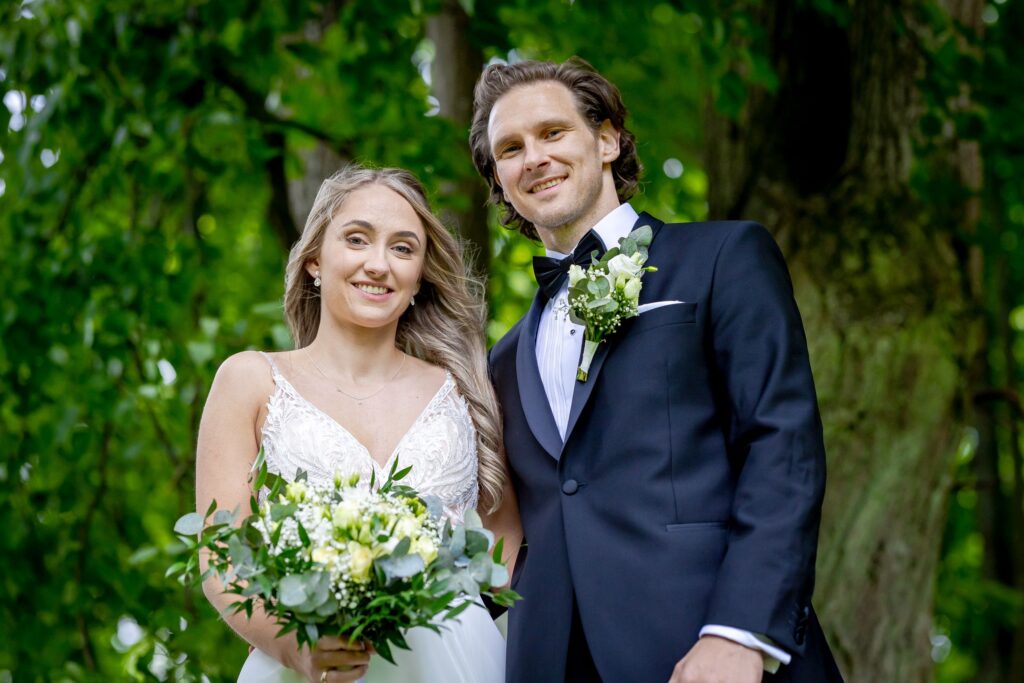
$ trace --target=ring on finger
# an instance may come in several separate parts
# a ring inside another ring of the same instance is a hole
[[[320,683],[326,683],[327,681],[328,670],[326,669],[324,670],[323,670],[319,679]]]

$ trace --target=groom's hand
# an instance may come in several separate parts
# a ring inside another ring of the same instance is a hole
[[[763,656],[759,651],[749,648],[727,639],[709,635],[702,637],[675,667],[669,683],[761,683],[763,671]]]

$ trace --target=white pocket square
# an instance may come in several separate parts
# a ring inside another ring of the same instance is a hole
[[[667,301],[650,302],[645,304],[639,305],[637,310],[639,315],[651,310],[665,306],[685,303],[686,302],[675,300]]]

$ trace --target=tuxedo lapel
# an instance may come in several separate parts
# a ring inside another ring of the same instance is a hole
[[[562,442],[540,376],[536,353],[536,345],[541,314],[546,304],[546,299],[538,294],[528,312],[517,344],[516,367],[519,395],[526,418],[531,430],[538,441],[553,458],[558,459],[562,446]]]
[[[591,364],[586,382],[576,382],[566,430],[565,444],[568,442],[578,419],[587,403],[596,384],[605,360],[624,330],[620,330],[619,334],[614,334],[599,345]],[[646,212],[642,212],[633,227],[633,231],[646,225],[652,228],[654,239],[664,224]],[[644,277],[646,287],[646,279],[657,273],[648,273]],[[645,297],[642,289],[641,300]],[[655,245],[653,238],[651,248]],[[609,248],[617,245],[608,245]]]

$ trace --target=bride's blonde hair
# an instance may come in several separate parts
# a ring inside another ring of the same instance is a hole
[[[484,333],[486,314],[482,282],[469,274],[464,262],[460,243],[432,213],[422,185],[410,172],[394,168],[373,169],[351,164],[326,179],[320,187],[300,237],[290,252],[286,273],[284,304],[285,316],[297,348],[308,346],[316,336],[320,324],[321,302],[306,265],[319,256],[326,229],[351,192],[371,184],[378,184],[393,190],[407,200],[419,217],[427,237],[421,286],[414,304],[401,316],[396,335],[396,346],[421,359],[449,370],[467,404],[477,437],[478,471],[481,505],[484,510],[493,511],[500,505],[506,474],[501,447],[501,429],[498,405],[487,368]]]

